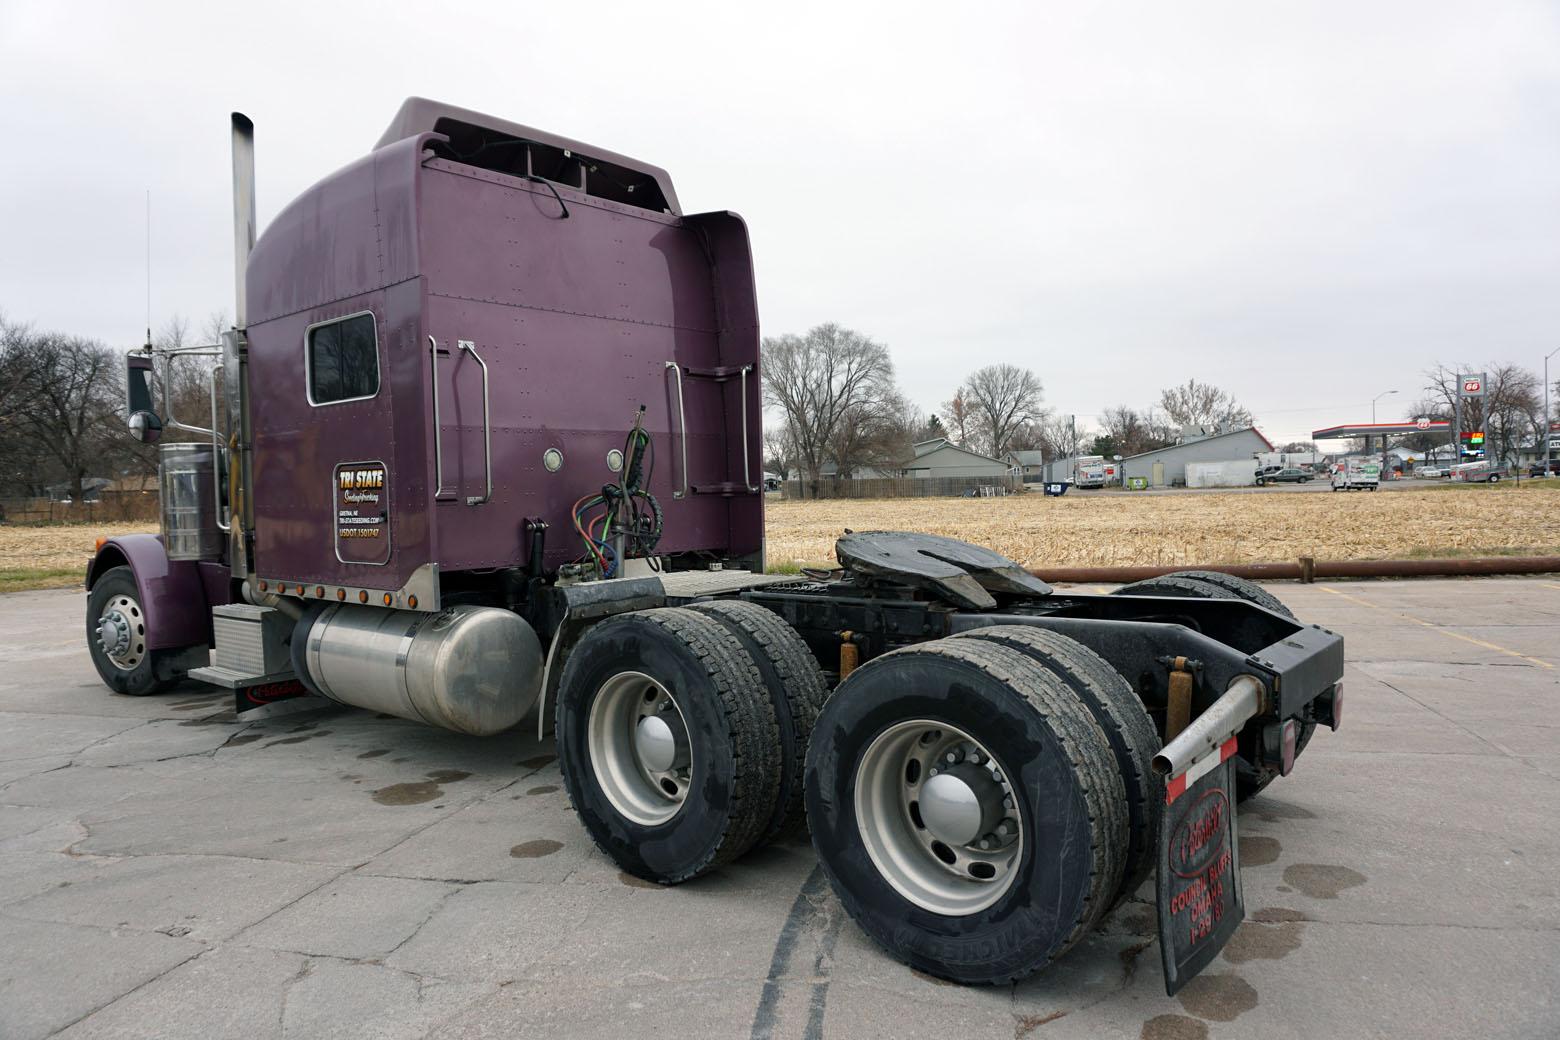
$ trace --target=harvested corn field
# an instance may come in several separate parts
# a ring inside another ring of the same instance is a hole
[[[143,531],[155,530],[155,524],[119,523],[37,526],[0,525],[0,592],[18,591],[31,588],[59,587],[82,583],[98,537]]]
[[[1560,555],[1560,481],[1521,485],[1444,487],[1374,493],[1302,493],[1262,492],[1157,494],[1087,493],[1048,498],[1036,493],[1003,498],[794,501],[770,501],[767,512],[767,554],[771,565],[832,562],[833,541],[843,530],[904,529],[943,535],[987,546],[1026,565],[1190,565],[1294,560],[1301,556],[1338,560],[1521,554]]]

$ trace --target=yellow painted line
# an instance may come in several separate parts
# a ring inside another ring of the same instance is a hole
[[[1375,604],[1361,598],[1326,586],[1318,585],[1318,589],[1343,598],[1369,608],[1391,614],[1459,640],[1523,660],[1543,668],[1553,670],[1555,666],[1550,663],[1499,645],[1462,634],[1447,628],[1408,614]]]
[[[1541,584],[1554,589],[1560,589],[1560,584],[1555,583],[1551,582],[1542,582]]]

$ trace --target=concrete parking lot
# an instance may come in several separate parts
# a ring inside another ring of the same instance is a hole
[[[805,845],[771,847],[690,886],[663,890],[623,875],[594,849],[570,812],[550,745],[527,732],[474,740],[355,710],[327,708],[258,722],[237,721],[222,694],[196,685],[145,700],[110,695],[99,683],[83,648],[81,592],[37,592],[0,597],[0,931],[0,1037],[598,1037],[1144,1037],[1557,1037],[1560,1027],[1560,581],[1545,578],[1269,586],[1302,616],[1344,632],[1349,654],[1344,729],[1318,735],[1296,770],[1241,812],[1241,857],[1249,918],[1218,960],[1176,999],[1164,996],[1148,888],[1049,972],[1013,987],[966,989],[919,976],[881,954],[839,910]]]

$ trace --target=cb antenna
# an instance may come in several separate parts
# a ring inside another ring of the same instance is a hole
[[[145,349],[148,354],[152,349],[151,318],[151,216],[150,189],[148,188],[145,195],[145,263],[146,289],[146,338]]]

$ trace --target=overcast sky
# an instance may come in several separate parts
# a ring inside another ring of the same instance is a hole
[[[152,322],[232,309],[228,111],[238,108],[256,120],[260,225],[310,183],[368,151],[405,95],[425,95],[557,132],[667,167],[687,212],[732,208],[750,222],[765,332],[772,334],[837,320],[888,343],[909,396],[932,410],[974,366],[1011,360],[1041,374],[1049,406],[1088,424],[1105,405],[1152,403],[1161,387],[1194,377],[1230,388],[1276,440],[1303,437],[1315,426],[1368,419],[1370,397],[1387,389],[1380,418],[1399,416],[1436,360],[1539,362],[1560,340],[1560,6],[1518,2],[1341,2],[886,4],[871,12],[851,4],[504,3],[102,4],[0,0],[0,307],[8,316],[133,346],[145,323],[145,192],[152,192]]]

